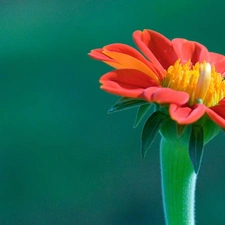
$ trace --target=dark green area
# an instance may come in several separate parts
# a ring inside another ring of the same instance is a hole
[[[120,98],[100,91],[98,81],[101,75],[110,70],[108,66],[90,59],[86,54],[92,49],[116,42],[121,42],[134,46],[131,35],[134,30],[147,28],[157,30],[170,38],[181,37],[201,42],[213,51],[225,54],[224,31],[224,1],[209,1],[148,0],[142,1],[128,0],[76,0],[70,1],[48,0],[40,2],[32,0],[10,1],[3,0],[0,4],[0,97],[1,101],[0,120],[0,225],[7,225],[164,225],[160,184],[159,157],[159,135],[155,140],[146,158],[142,159],[140,152],[140,141],[143,121],[137,129],[132,128],[137,108],[107,115],[107,110]],[[225,135],[221,133],[206,146],[197,185],[196,220],[199,225],[210,224],[225,225],[224,209],[225,205],[225,153],[224,149]]]

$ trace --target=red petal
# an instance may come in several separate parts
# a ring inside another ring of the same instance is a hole
[[[206,106],[202,104],[195,104],[193,108],[187,107],[179,107],[178,105],[172,104],[171,103],[169,110],[170,115],[173,120],[177,121],[177,123],[182,124],[190,124],[195,122],[203,116],[206,110]]]
[[[219,106],[214,106],[210,108],[207,108],[206,112],[207,114],[212,120],[213,121],[220,126],[220,127],[225,128],[225,105],[217,105]]]
[[[143,96],[147,101],[152,102],[156,102],[159,104],[169,104],[173,103],[178,105],[182,105],[187,103],[189,99],[189,94],[185,92],[177,91],[174,90],[169,88],[161,88],[161,87],[156,89],[155,87],[150,87],[144,91]]]
[[[207,112],[208,116],[217,124],[222,127],[225,128],[225,98],[219,101],[218,105],[208,108],[206,112]]]
[[[225,105],[217,105],[215,106],[209,108],[218,114],[218,115],[224,118],[225,118]]]
[[[103,83],[102,84],[101,88],[106,91],[117,95],[134,98],[139,98],[145,89],[151,86],[157,86],[157,85],[153,79],[152,79],[144,73],[140,71],[132,69],[122,69],[113,71],[107,73],[100,78],[100,83]]]
[[[171,41],[164,36],[157,32],[150,30],[144,30],[143,32],[139,31],[135,31],[133,34],[133,38],[135,43],[151,62],[157,67],[161,70],[166,69],[171,65],[173,65],[177,59],[177,57],[173,49]]]
[[[221,75],[223,75],[224,77],[225,73],[225,56],[223,55],[211,52],[209,53],[210,59],[210,64],[215,66],[216,72],[221,73]]]
[[[224,98],[220,100],[218,104],[221,105],[225,105],[225,98]]]
[[[209,61],[209,53],[206,47],[201,44],[197,42],[189,41],[185,39],[180,38],[172,39],[173,47],[178,57],[179,58],[180,58],[182,63],[186,63],[189,59],[194,64],[198,62]]]

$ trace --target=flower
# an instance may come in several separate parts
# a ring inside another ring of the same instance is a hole
[[[176,38],[171,41],[161,34],[152,30],[146,30],[142,31],[135,31],[133,34],[134,41],[144,56],[131,46],[117,43],[108,45],[100,49],[94,49],[88,55],[96,60],[100,60],[116,69],[103,75],[100,79],[102,89],[113,94],[131,98],[143,99],[149,102],[153,102],[161,105],[167,107],[170,117],[180,125],[191,124],[199,120],[202,116],[206,115],[220,127],[225,128],[225,56],[213,52],[209,52],[205,46],[199,43],[180,38]]]

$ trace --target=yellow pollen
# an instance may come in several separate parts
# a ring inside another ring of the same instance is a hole
[[[200,63],[198,62],[194,65],[191,64],[190,60],[184,64],[180,64],[180,59],[178,59],[173,66],[170,66],[167,71],[164,79],[162,83],[162,87],[168,87],[175,90],[187,92],[190,95],[189,104],[191,106],[197,103],[201,103],[209,107],[216,105],[221,99],[225,97],[225,81],[223,81],[223,78],[220,73],[215,72],[215,67],[206,62]]]

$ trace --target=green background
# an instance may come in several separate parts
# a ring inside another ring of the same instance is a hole
[[[142,125],[136,129],[132,129],[135,113],[135,109],[107,115],[107,110],[119,98],[100,91],[98,81],[101,75],[112,69],[108,66],[90,59],[87,54],[91,49],[98,48],[111,43],[120,42],[134,46],[131,35],[134,30],[147,28],[159,31],[169,38],[182,37],[200,42],[207,46],[209,50],[225,54],[224,33],[224,10],[225,4],[223,0],[217,1],[204,0],[199,1],[155,0],[142,1],[126,0],[91,0],[57,1],[50,0],[40,1],[4,1],[0,2],[0,97],[1,101],[0,124],[0,225],[147,225],[164,225],[160,184],[159,157],[159,135],[156,139],[146,159],[142,160],[139,150]],[[225,225],[225,153],[224,149],[225,135],[222,131],[218,136],[205,147],[205,153],[197,184],[196,201],[196,220],[198,225],[210,224]]]

